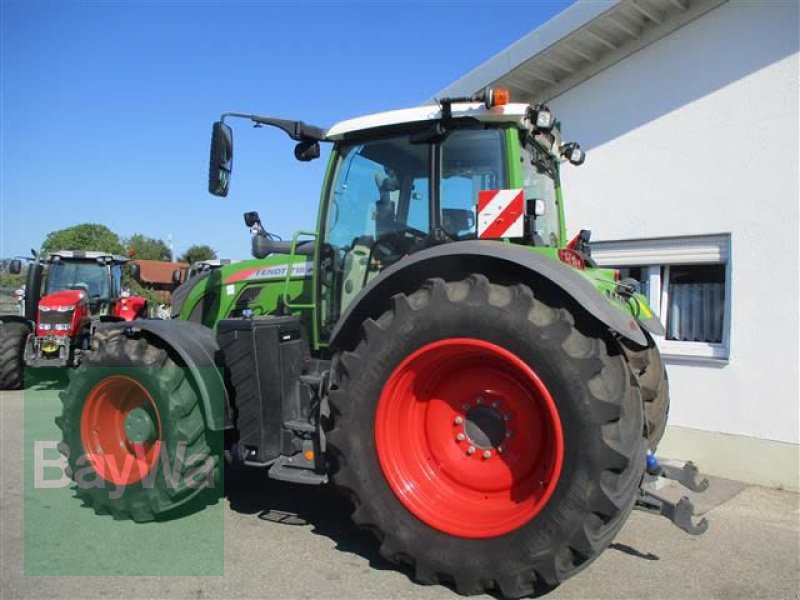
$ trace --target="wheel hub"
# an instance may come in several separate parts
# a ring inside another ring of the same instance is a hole
[[[505,422],[500,412],[489,406],[479,405],[470,409],[465,416],[464,426],[465,434],[469,441],[475,446],[482,449],[489,449],[499,447],[505,438],[506,430]]]
[[[148,411],[142,407],[137,407],[132,410],[126,415],[124,425],[125,434],[130,442],[136,444],[141,444],[153,441],[156,437],[156,427],[154,422]]]

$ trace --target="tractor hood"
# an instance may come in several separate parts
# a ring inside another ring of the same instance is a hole
[[[40,299],[39,306],[40,310],[45,309],[55,310],[62,309],[72,309],[81,302],[85,302],[87,297],[86,291],[70,289],[58,291],[44,296]]]

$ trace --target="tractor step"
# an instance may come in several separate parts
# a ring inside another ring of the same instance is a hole
[[[268,472],[268,476],[273,479],[283,481],[308,485],[320,485],[328,482],[328,476],[324,473],[319,473],[302,464],[305,460],[301,457],[293,456],[289,457],[285,456],[281,456],[273,463]]]
[[[702,493],[708,488],[710,482],[705,478],[698,480],[699,473],[697,468],[690,460],[681,466],[661,465],[654,455],[648,455],[646,470],[636,503],[635,509],[666,517],[679,528],[692,535],[700,535],[706,532],[708,528],[708,522],[706,518],[702,518],[695,523],[693,519],[695,515],[695,507],[689,497],[683,496],[676,502],[668,499],[656,491],[660,479],[667,479],[673,481],[693,492]]]

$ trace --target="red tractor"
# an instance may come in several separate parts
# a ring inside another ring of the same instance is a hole
[[[97,323],[105,321],[128,321],[146,315],[147,300],[122,290],[122,265],[128,260],[121,256],[92,251],[57,251],[49,254],[44,261],[36,252],[27,273],[24,304],[24,315],[0,315],[0,390],[19,389],[24,385],[24,367],[45,367],[78,366],[83,353],[89,348],[91,338]],[[20,273],[21,261],[16,259],[10,262],[10,273]]]

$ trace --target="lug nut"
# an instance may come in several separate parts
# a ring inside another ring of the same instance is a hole
[[[496,450],[498,454],[502,454],[505,450],[506,449],[502,446],[498,446]]]
[[[458,433],[457,437],[456,435],[456,440],[460,442],[465,440],[465,435],[462,433]]]
[[[476,399],[477,404],[482,404],[484,400],[484,397],[482,396],[478,396]]]
[[[459,416],[457,416],[454,420],[454,424],[457,425],[458,425],[462,424],[464,420],[463,417]]]
[[[511,414],[505,414],[504,413],[503,418],[505,421],[510,421],[512,417]]]
[[[469,403],[466,403],[462,404],[462,409],[466,411],[467,411],[470,409],[470,405]]]
[[[510,430],[506,432],[505,435],[506,438],[511,438],[513,435],[513,431]]]
[[[492,403],[492,407],[496,409],[497,408],[498,408],[500,404],[499,401],[495,401]]]
[[[484,459],[488,459],[491,457],[491,453],[489,450],[485,450],[482,455]]]
[[[476,449],[475,448],[474,446],[469,446],[467,450],[467,454],[470,455],[474,454]]]

